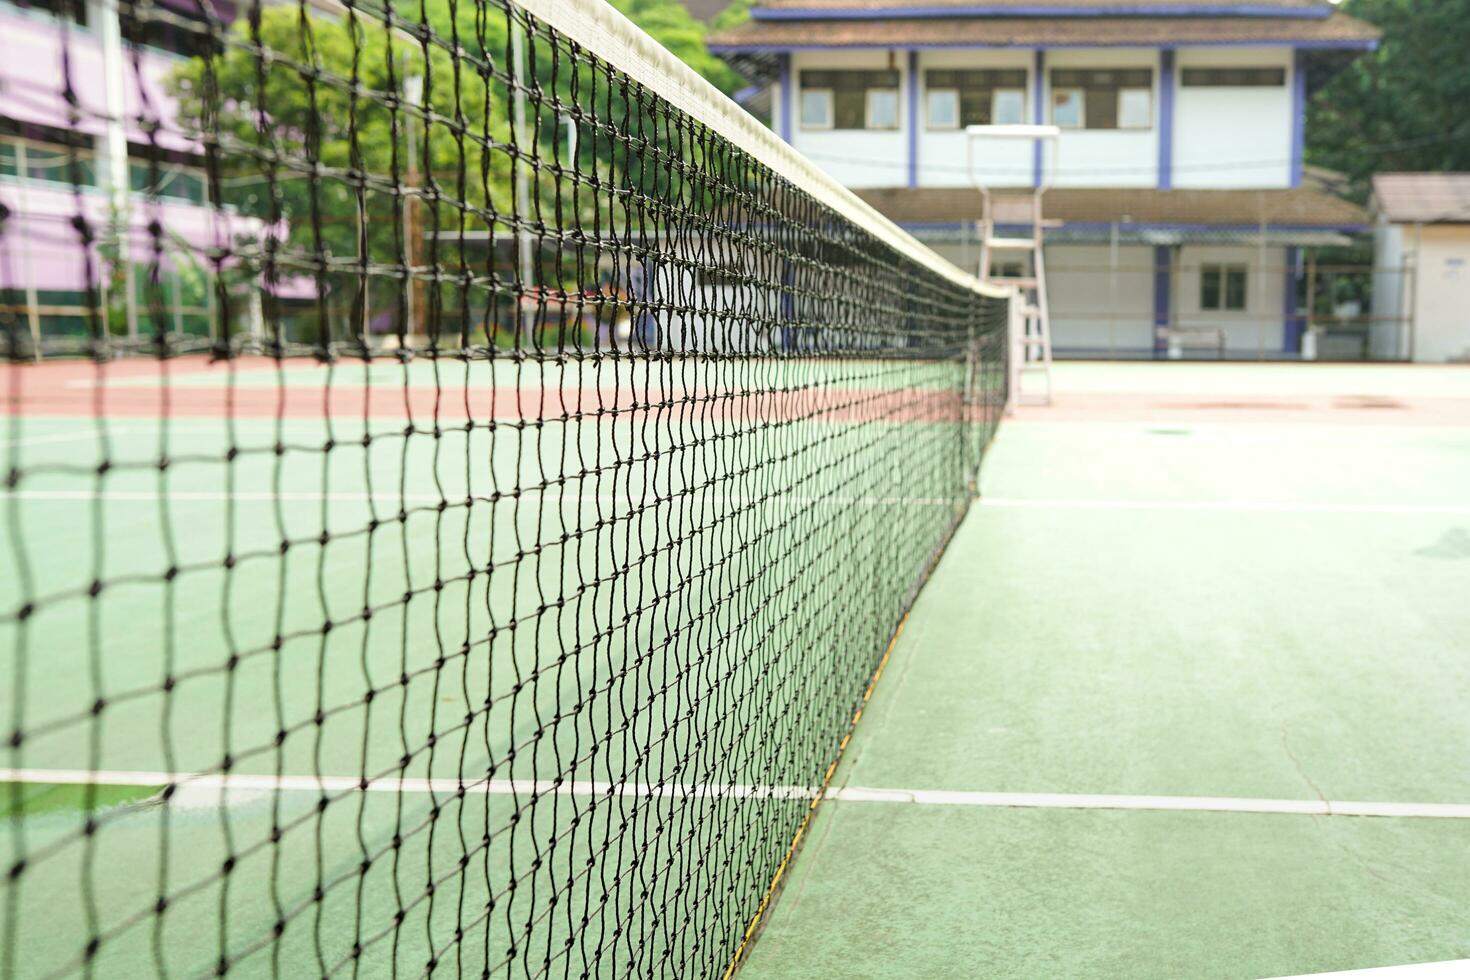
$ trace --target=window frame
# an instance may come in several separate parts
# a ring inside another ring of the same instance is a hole
[[[853,68],[805,68],[797,73],[796,87],[803,100],[806,92],[829,92],[830,123],[826,125],[809,125],[801,119],[801,129],[861,132],[865,131],[892,132],[902,129],[904,117],[902,95],[904,82],[901,72],[891,69]],[[895,125],[876,128],[871,125],[873,98],[869,95],[874,91],[894,93]],[[801,117],[803,106],[799,100],[796,113]]]
[[[1242,262],[1206,262],[1199,266],[1199,307],[1201,311],[1219,313],[1240,313],[1249,311],[1249,264]],[[1232,303],[1230,285],[1233,276],[1239,284],[1239,304]],[[1214,278],[1215,304],[1211,304],[1206,301],[1208,282]]]
[[[1052,93],[1081,92],[1080,107],[1080,122],[1074,126],[1055,122],[1055,98],[1051,104],[1053,124],[1069,129],[1104,132],[1115,131],[1141,132],[1154,130],[1157,125],[1156,97],[1158,73],[1154,66],[1066,66],[1050,68],[1048,82]],[[1148,125],[1122,125],[1120,118],[1123,94],[1130,92],[1147,92],[1149,119]]]
[[[1290,78],[1285,66],[1257,66],[1185,66],[1180,68],[1179,81],[1180,87],[1199,88],[1285,88]],[[1231,81],[1223,80],[1231,73],[1238,73],[1248,77],[1262,78],[1268,76],[1274,79],[1279,76],[1279,80],[1263,80]]]
[[[924,101],[925,121],[925,128],[932,131],[947,132],[960,130],[960,94],[959,89],[951,87],[937,87],[935,88],[926,88]],[[952,122],[945,124],[934,122],[930,100],[936,95],[949,95],[952,100]]]
[[[1015,125],[1024,124],[1026,119],[1027,99],[1027,93],[1024,88],[998,87],[992,90],[991,115],[994,124],[1005,125]],[[1000,113],[999,109],[1001,96],[1009,94],[1019,96],[1020,104],[1019,120],[1015,123],[1008,123],[1000,122]]]
[[[798,127],[803,130],[814,131],[832,131],[835,127],[835,91],[829,87],[816,87],[808,88],[802,87],[799,92],[798,105]],[[807,96],[820,95],[825,97],[826,116],[825,123],[814,123],[808,121],[806,113],[807,106],[806,102]]]
[[[902,110],[902,87],[877,86],[864,88],[864,131],[883,132],[891,132],[901,130],[903,125]],[[873,119],[874,114],[873,105],[875,95],[886,96],[891,94],[893,101],[893,124],[880,126],[874,124]]]
[[[1117,106],[1116,117],[1117,123],[1115,128],[1119,130],[1140,131],[1149,131],[1153,129],[1155,124],[1154,90],[1150,88],[1131,86],[1125,88],[1121,87],[1116,90]],[[1147,121],[1141,124],[1125,124],[1123,111],[1124,97],[1127,93],[1142,94],[1147,100]]]
[[[1062,129],[1082,131],[1086,129],[1086,88],[1074,87],[1051,88],[1050,95],[1050,123]],[[1067,123],[1058,121],[1056,117],[1058,94],[1069,93],[1075,97],[1077,105],[1076,123]]]

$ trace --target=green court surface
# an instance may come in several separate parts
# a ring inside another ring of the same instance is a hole
[[[1060,364],[1055,407],[1026,409],[1003,425],[982,472],[982,500],[966,519],[920,598],[740,975],[745,979],[992,976],[1263,977],[1467,958],[1470,954],[1470,564],[1470,369],[1464,368]],[[1323,815],[1336,809],[1394,810],[1401,816]]]
[[[724,969],[830,762],[841,733],[924,568],[966,502],[963,455],[979,428],[957,423],[958,360],[571,363],[313,364],[171,362],[57,363],[11,368],[0,379],[0,461],[13,475],[0,495],[0,644],[3,652],[0,867],[11,871],[0,899],[0,976],[240,975],[704,975]]]

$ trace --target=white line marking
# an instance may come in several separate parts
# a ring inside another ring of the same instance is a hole
[[[982,497],[977,501],[981,507],[1003,509],[1044,509],[1158,511],[1206,511],[1260,513],[1437,514],[1470,515],[1470,504],[1323,503],[1311,502],[1229,500],[1113,500],[1035,499],[992,497]]]
[[[1410,977],[1420,980],[1427,978],[1460,978],[1470,975],[1470,959],[1457,960],[1370,968],[1278,978],[1276,980],[1305,980],[1309,977],[1319,980],[1323,978],[1353,978],[1357,980],[1387,980],[1391,978]]]
[[[151,787],[171,784],[190,793],[233,791],[344,792],[360,790],[370,792],[456,794],[462,787],[470,794],[512,795],[607,796],[650,798],[766,798],[811,800],[818,792],[817,787],[615,782],[572,780],[460,780],[452,778],[421,778],[389,776],[367,779],[351,776],[274,775],[270,774],[171,773],[158,771],[94,771],[26,768],[0,770],[0,782]]]
[[[816,787],[770,785],[612,782],[584,780],[460,780],[452,778],[404,778],[388,776],[365,780],[355,776],[188,773],[152,771],[100,771],[26,768],[0,770],[0,782],[80,785],[161,786],[172,784],[191,793],[201,791],[374,792],[455,794],[463,787],[469,792],[494,795],[620,796],[624,797],[813,799]],[[1328,816],[1365,816],[1470,819],[1470,804],[1373,802],[1171,796],[981,792],[847,787],[828,789],[825,799],[843,802],[886,803],[938,806],[1137,810],[1258,813]]]
[[[99,437],[96,431],[85,431],[43,435],[27,436],[12,440],[0,440],[0,447],[18,447],[54,443],[85,441],[97,441]],[[117,427],[109,427],[108,436],[116,436],[127,433],[127,428]]]
[[[826,798],[850,802],[890,802],[922,805],[1067,809],[1167,810],[1174,811],[1265,813],[1331,816],[1384,816],[1470,819],[1470,804],[1410,803],[1169,796],[976,792],[930,790],[902,790],[850,787],[828,791]]]
[[[411,492],[401,495],[392,489],[373,494],[353,491],[328,492],[314,491],[198,491],[170,490],[162,493],[155,489],[132,490],[96,489],[68,490],[56,489],[12,490],[0,489],[0,497],[42,502],[88,502],[99,499],[116,502],[156,502],[162,499],[179,502],[250,502],[293,501],[377,502],[381,506],[395,505],[399,502],[463,504],[466,496],[462,491],[445,493]],[[855,503],[884,506],[951,506],[955,501],[946,498],[866,497],[854,498],[835,495],[800,495],[775,493],[767,496],[733,495],[708,493],[695,489],[686,495],[698,503],[719,502],[734,504],[788,502],[846,505]],[[542,492],[522,487],[520,496],[528,500],[650,504],[658,503],[677,504],[686,498],[682,491],[670,489],[660,494],[638,496],[619,494],[574,494]],[[475,494],[475,503],[491,503],[491,497],[484,492]],[[507,495],[501,498],[502,503],[510,507],[516,499]]]

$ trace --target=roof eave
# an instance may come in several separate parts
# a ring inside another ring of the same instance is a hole
[[[1118,4],[1106,7],[1081,7],[1063,4],[1039,3],[1025,6],[1011,6],[988,4],[946,6],[905,6],[874,8],[848,7],[839,8],[751,7],[750,14],[755,21],[869,20],[956,17],[1035,17],[1058,18],[1143,17],[1242,17],[1319,20],[1328,18],[1333,11],[1330,5],[1291,8],[1259,4],[1223,4],[1210,6]]]
[[[1120,48],[1279,47],[1307,50],[1339,50],[1373,52],[1379,47],[1379,39],[1308,39],[1296,40],[1273,38],[1269,39],[1192,40],[1174,40],[1155,42],[1131,41],[1071,43],[997,42],[951,42],[899,43],[872,41],[837,43],[743,42],[711,42],[706,46],[713,54],[775,54],[814,50],[901,50],[906,51],[960,49],[1031,50],[1098,49]]]

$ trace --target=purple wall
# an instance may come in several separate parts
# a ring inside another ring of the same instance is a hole
[[[65,34],[55,21],[0,7],[0,35],[5,38],[6,57],[0,60],[0,92],[4,92],[4,114],[16,120],[99,135],[105,128],[106,106],[101,47],[96,37],[88,31],[74,28]],[[179,62],[177,58],[140,48],[135,61],[132,51],[125,58],[127,85],[124,100],[129,140],[146,144],[151,140],[134,121],[141,115],[158,122],[157,144],[165,149],[199,152],[199,144],[179,131],[175,116],[177,106],[164,90],[164,80]],[[70,84],[77,97],[79,118],[73,126],[65,96],[67,71],[62,54],[69,55]]]
[[[1158,188],[1165,190],[1172,189],[1173,136],[1175,105],[1175,50],[1168,48],[1160,50],[1160,87],[1158,139]]]
[[[915,188],[919,187],[918,174],[918,144],[920,117],[919,96],[919,56],[917,51],[909,51],[907,65],[908,82],[907,141],[908,187]]]
[[[6,221],[6,234],[0,242],[0,261],[8,280],[2,285],[19,288],[26,273],[36,289],[80,290],[86,287],[87,273],[80,235],[72,221],[81,216],[96,230],[107,222],[108,198],[101,190],[75,193],[68,187],[29,183],[23,188],[7,182],[0,184],[0,203],[11,212]],[[200,206],[136,199],[130,222],[130,248],[135,262],[152,263],[158,243],[147,227],[156,220],[170,239],[181,239],[200,261],[212,249],[227,248],[236,234],[260,235],[267,227],[263,222]],[[171,263],[164,254],[159,263],[166,269]],[[179,245],[163,242],[165,249]]]
[[[1293,124],[1291,167],[1291,187],[1301,186],[1303,176],[1306,115],[1306,70],[1302,52],[1299,50],[1294,53],[1292,77],[1293,95],[1292,120]]]
[[[1044,102],[1045,85],[1044,81],[1045,67],[1045,50],[1037,49],[1034,54],[1033,71],[1033,123],[1044,124],[1046,117],[1046,108]],[[1042,141],[1036,139],[1033,143],[1033,186],[1041,187],[1043,174],[1043,154]]]
[[[1167,352],[1167,342],[1160,336],[1159,331],[1169,327],[1172,301],[1171,293],[1173,253],[1173,247],[1160,245],[1154,247],[1154,290],[1153,317],[1154,329],[1153,348],[1155,359]]]
[[[779,136],[790,145],[792,138],[793,126],[792,116],[793,100],[792,95],[793,75],[791,69],[791,54],[780,54],[779,59]]]

